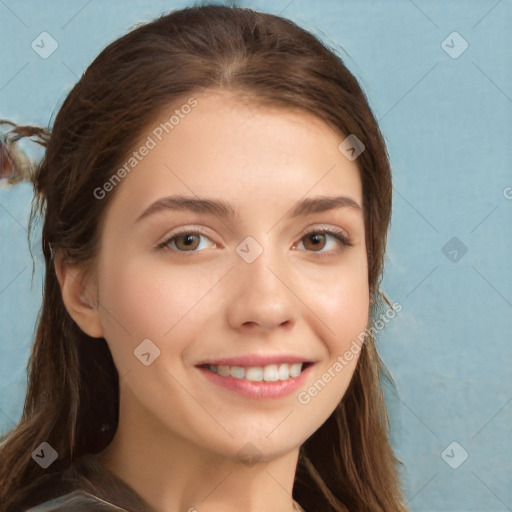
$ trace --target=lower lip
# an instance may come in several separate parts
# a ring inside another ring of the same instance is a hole
[[[313,365],[310,365],[302,371],[298,377],[277,381],[250,381],[246,379],[240,379],[232,377],[225,377],[211,371],[203,367],[197,367],[210,382],[250,398],[261,399],[272,399],[286,396],[298,390],[304,383],[308,376]]]

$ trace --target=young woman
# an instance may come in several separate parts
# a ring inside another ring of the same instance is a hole
[[[3,511],[108,510],[196,511],[335,512],[405,511],[394,456],[388,440],[387,419],[380,383],[384,369],[376,350],[373,324],[387,305],[379,287],[391,210],[391,175],[384,140],[362,90],[340,59],[309,33],[282,18],[245,9],[211,5],[175,11],[129,32],[100,53],[67,97],[50,130],[15,125],[3,138],[3,175],[16,171],[12,181],[31,179],[35,190],[30,226],[38,213],[43,219],[42,241],[46,267],[43,303],[28,369],[28,391],[21,420],[0,445],[0,496]],[[30,167],[14,144],[25,134],[47,147],[41,164]]]

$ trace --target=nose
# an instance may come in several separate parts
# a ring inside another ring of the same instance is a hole
[[[228,312],[228,320],[232,328],[238,330],[243,329],[260,330],[268,332],[280,327],[291,328],[296,321],[296,313],[295,306],[297,300],[294,295],[290,274],[286,269],[286,265],[279,262],[269,249],[265,249],[260,256],[250,263],[238,258],[230,280],[232,288],[227,304]]]

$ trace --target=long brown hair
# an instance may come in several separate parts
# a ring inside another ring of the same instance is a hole
[[[384,140],[361,87],[339,57],[309,33],[284,18],[244,8],[211,5],[174,11],[136,28],[109,45],[95,59],[66,98],[51,128],[16,127],[3,139],[14,154],[13,139],[24,134],[47,146],[44,157],[29,176],[35,192],[28,228],[38,216],[43,218],[42,245],[46,270],[42,306],[28,366],[28,388],[20,423],[2,438],[0,468],[0,502],[10,511],[37,485],[69,467],[79,458],[100,452],[109,444],[117,428],[119,399],[118,374],[105,339],[90,339],[72,320],[63,303],[53,261],[54,250],[63,251],[69,261],[93,267],[97,255],[100,220],[115,191],[100,200],[93,199],[94,190],[103,185],[124,160],[145,127],[162,109],[184,97],[209,88],[221,88],[246,95],[261,104],[298,109],[313,114],[340,133],[340,140],[353,133],[366,147],[356,160],[362,182],[372,319],[378,307],[385,248],[391,213],[392,189],[390,166]],[[373,332],[367,333],[353,378],[340,404],[324,424],[301,446],[292,496],[309,512],[390,512],[405,511],[398,475],[398,464],[388,440],[388,419],[380,383],[386,371],[377,353]],[[58,452],[58,459],[45,471],[31,459],[32,450],[46,441]],[[123,488],[112,486],[97,492],[134,511],[123,496]]]

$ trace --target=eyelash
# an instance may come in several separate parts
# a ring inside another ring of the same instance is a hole
[[[344,247],[352,247],[352,243],[342,230],[340,230],[333,228],[322,227],[313,229],[303,234],[300,240],[301,241],[308,236],[314,234],[323,234],[330,235],[341,243]],[[176,252],[186,253],[189,252],[193,254],[199,252],[201,252],[196,250],[192,251],[182,251],[178,249],[173,249],[169,246],[171,242],[183,235],[198,235],[206,237],[204,238],[209,238],[208,236],[199,230],[188,228],[175,233],[169,238],[157,246],[158,249],[164,249]],[[328,252],[307,251],[322,256],[333,256],[332,251]]]

